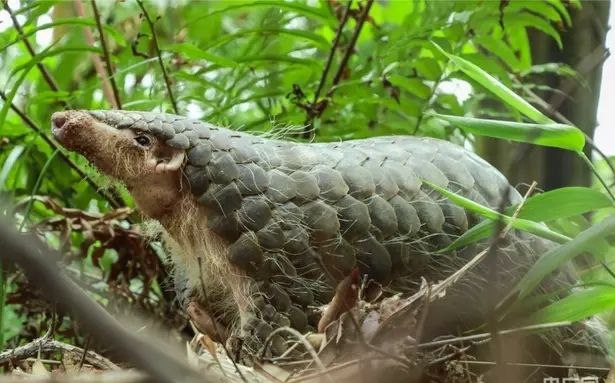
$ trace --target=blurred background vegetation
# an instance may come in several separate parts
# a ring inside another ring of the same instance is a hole
[[[39,1],[3,1],[0,31],[0,207],[4,215],[14,218],[20,231],[36,231],[53,247],[61,250],[68,271],[100,302],[115,313],[128,303],[145,311],[153,321],[187,332],[185,316],[177,309],[161,243],[145,241],[130,197],[123,189],[95,173],[81,157],[58,149],[48,133],[51,113],[64,109],[126,109],[159,111],[186,115],[235,129],[256,131],[289,139],[326,141],[398,134],[440,137],[475,150],[502,169],[515,185],[538,182],[538,189],[549,190],[571,185],[585,186],[593,189],[566,189],[553,200],[539,204],[536,221],[548,221],[550,228],[572,237],[615,212],[604,187],[593,180],[591,169],[574,150],[550,148],[483,137],[480,132],[464,130],[433,114],[538,123],[557,122],[581,129],[589,143],[594,131],[609,2],[549,1],[315,1],[113,1],[109,0]],[[82,346],[88,338],[69,317],[48,304],[13,265],[3,264],[0,293],[0,349],[14,347],[43,334],[52,325],[59,337]],[[613,308],[615,295],[608,265],[615,254],[611,246],[600,246],[592,259],[579,262],[586,287],[597,280],[609,288],[600,298],[609,297],[608,303],[590,302],[579,309],[584,316]],[[513,91],[532,104],[545,119],[533,120],[523,107],[509,103]],[[594,165],[612,189],[613,170],[603,157],[594,152]],[[574,199],[590,199],[583,207],[549,215]],[[483,74],[465,70],[450,55],[482,68]],[[493,87],[506,87],[508,94],[494,94]],[[585,153],[592,154],[592,144],[585,144]]]

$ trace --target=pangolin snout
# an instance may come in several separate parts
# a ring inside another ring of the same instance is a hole
[[[91,127],[94,120],[89,114],[79,110],[67,110],[53,113],[51,119],[52,127],[51,131],[55,139],[65,147],[69,149],[73,148],[76,145],[85,137],[91,134]]]
[[[63,111],[61,112],[57,112],[53,113],[51,118],[52,124],[52,134],[56,139],[60,140],[63,135],[64,128],[68,119],[67,112]]]

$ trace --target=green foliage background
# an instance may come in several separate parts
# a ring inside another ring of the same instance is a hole
[[[533,64],[528,29],[535,28],[561,44],[560,31],[571,27],[570,8],[581,6],[580,2],[557,1],[353,1],[337,45],[333,43],[348,3],[333,1],[146,1],[141,5],[135,1],[96,1],[102,27],[98,28],[91,1],[12,1],[4,5],[21,28],[0,26],[0,96],[0,186],[4,214],[16,218],[21,230],[36,230],[53,246],[74,255],[66,261],[81,275],[89,275],[101,284],[93,294],[110,308],[118,283],[125,287],[121,296],[129,302],[140,301],[146,309],[168,319],[173,302],[160,277],[144,280],[146,272],[136,272],[123,279],[110,275],[114,265],[128,255],[88,235],[86,227],[72,227],[66,244],[62,233],[33,224],[71,215],[41,202],[31,202],[33,196],[48,196],[63,206],[101,214],[112,210],[111,198],[133,206],[129,196],[97,175],[80,156],[63,152],[48,138],[51,113],[64,109],[107,109],[113,106],[110,95],[103,92],[103,82],[114,80],[122,109],[163,111],[191,116],[236,129],[252,130],[293,139],[304,139],[303,128],[312,118],[313,139],[321,141],[399,134],[439,137],[473,148],[477,136],[484,135],[567,148],[578,153],[585,143],[579,129],[556,123],[522,100],[529,91],[550,91],[545,85],[534,83],[534,75],[548,72],[560,76],[577,76],[573,69],[555,63]],[[613,214],[613,202],[599,185],[593,189],[562,190],[534,204],[526,217],[534,229],[537,222],[549,222],[549,229],[572,238],[593,226],[582,214],[597,210],[596,221]],[[5,264],[0,304],[10,303],[2,309],[2,342],[15,344],[41,333],[52,313],[52,307],[34,308],[35,293],[19,300],[29,288],[18,271]],[[602,297],[610,298],[608,306],[596,299],[573,305],[581,317],[615,306],[612,279],[603,268],[592,266],[584,270],[584,282],[603,280]],[[606,264],[613,250],[601,236],[600,246],[587,249]],[[127,229],[131,223],[124,217],[108,225]],[[60,329],[74,328],[69,318],[60,315]],[[353,38],[367,6],[369,10],[354,45]],[[94,67],[93,57],[99,57],[106,70],[101,73]],[[591,202],[567,209],[568,203],[582,198]],[[79,331],[66,331],[65,336],[79,342]],[[600,170],[608,184],[609,168],[601,163]],[[101,31],[109,48],[106,55],[100,43]],[[163,250],[154,244],[153,255],[164,257]],[[532,132],[539,131],[546,139],[538,142]],[[94,34],[95,44],[88,42],[86,30]],[[322,78],[331,53],[330,72]],[[553,214],[554,203],[562,207],[560,214]],[[15,212],[11,206],[21,202],[23,208]],[[165,311],[154,308],[166,301]],[[498,119],[500,124],[477,119]],[[544,276],[548,268],[533,274]],[[104,66],[105,56],[112,66]],[[83,16],[76,10],[81,3]]]

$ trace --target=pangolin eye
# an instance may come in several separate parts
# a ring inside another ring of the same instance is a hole
[[[151,140],[148,136],[144,135],[139,135],[134,138],[134,139],[140,146],[147,147],[151,145]]]

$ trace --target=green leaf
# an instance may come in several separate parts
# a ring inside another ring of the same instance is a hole
[[[613,201],[600,191],[584,187],[564,187],[539,194],[527,199],[519,215],[522,218],[538,221],[548,221],[562,218],[566,218],[586,213],[595,210],[614,206]]]
[[[547,3],[556,8],[564,19],[565,22],[567,26],[570,26],[572,22],[571,19],[570,15],[566,7],[563,3],[563,1],[557,0],[547,0]]]
[[[164,46],[162,49],[168,51],[174,52],[182,55],[187,58],[201,60],[199,59],[203,59],[219,65],[223,67],[235,67],[239,64],[231,59],[213,54],[207,51],[201,49],[191,44],[187,43],[182,43],[180,44],[172,44]]]
[[[41,52],[34,56],[29,60],[22,64],[18,65],[11,69],[11,76],[22,70],[26,68],[30,69],[34,64],[37,64],[49,57],[61,55],[65,53],[76,52],[90,52],[98,54],[102,54],[102,51],[98,48],[90,46],[84,45],[76,45],[74,46],[67,46],[55,49],[48,49]]]
[[[423,182],[459,206],[464,208],[479,215],[494,221],[500,220],[506,224],[510,224],[514,228],[528,232],[549,240],[560,243],[565,243],[571,240],[566,236],[551,230],[542,224],[524,219],[518,218],[514,219],[511,217],[500,213],[488,207],[482,205],[430,182],[423,180]]]
[[[18,37],[1,47],[0,46],[0,51],[3,51],[7,48],[19,42],[24,38],[27,38],[35,34],[40,31],[64,25],[82,25],[88,27],[96,27],[96,23],[93,19],[75,18],[65,18],[67,19],[62,19],[52,22],[29,28],[24,28],[24,35]],[[109,25],[103,24],[102,26],[105,32],[112,36],[115,41],[122,47],[126,46],[126,40],[121,33]]]
[[[298,2],[292,2],[276,0],[261,0],[250,3],[241,3],[232,5],[216,11],[208,11],[203,14],[199,14],[190,19],[185,25],[188,26],[209,17],[219,14],[225,13],[233,10],[252,7],[274,7],[277,9],[283,9],[293,11],[309,18],[317,18],[326,22],[331,26],[335,27],[337,20],[324,8],[314,7]]]
[[[395,74],[391,74],[386,77],[391,83],[422,99],[428,99],[431,94],[431,88],[424,84],[420,79],[416,78],[410,78]]]
[[[1,109],[0,110],[0,126],[3,126],[9,109],[16,94],[19,88],[32,68],[46,58],[66,52],[91,51],[92,52],[100,53],[100,50],[96,48],[87,46],[70,46],[68,47],[60,48],[53,50],[46,50],[34,56],[27,62],[13,69],[11,72],[16,73],[22,70],[24,71],[19,78],[15,81],[11,90],[7,94]]]
[[[506,23],[510,23],[512,25],[519,25],[523,27],[531,27],[539,30],[553,38],[556,42],[560,50],[564,47],[560,36],[557,30],[553,26],[550,22],[538,16],[525,12],[521,13],[516,13],[507,15],[506,19]]]
[[[480,45],[500,58],[502,62],[506,64],[510,68],[516,68],[520,67],[519,59],[517,58],[513,49],[509,46],[501,39],[495,38],[491,36],[486,35],[478,37],[473,40]]]
[[[585,252],[593,252],[596,243],[615,232],[615,213],[581,233],[571,241],[561,246],[559,246],[542,255],[511,292],[510,296],[516,296],[518,301],[527,296],[547,275],[554,271],[560,266],[571,260],[575,257]]]
[[[262,55],[250,56],[234,58],[238,63],[245,63],[268,62],[276,62],[274,63],[284,62],[290,64],[296,64],[303,65],[314,68],[321,64],[318,60],[305,58],[299,58],[286,55],[278,54],[264,54]]]
[[[542,309],[533,316],[533,322],[545,323],[563,321],[577,321],[585,319],[599,313],[607,312],[615,308],[615,286],[607,285],[600,285],[574,292],[568,296]]]
[[[13,169],[16,162],[22,153],[25,147],[22,145],[16,145],[11,151],[7,157],[0,171],[0,189],[4,189],[5,183],[11,169]]]
[[[325,39],[321,36],[315,33],[298,29],[272,28],[259,28],[257,29],[244,29],[235,33],[222,35],[219,39],[207,44],[208,49],[222,45],[247,35],[259,35],[263,36],[268,35],[272,36],[281,35],[287,35],[301,38],[312,42],[317,46],[324,49],[328,49],[331,45],[330,42]]]
[[[572,217],[592,211],[614,206],[612,200],[602,193],[593,189],[582,187],[565,187],[536,195],[527,199],[518,215],[519,218],[540,222]],[[471,228],[449,245],[444,251],[448,251],[462,247],[488,237],[492,234],[495,229],[495,224],[491,221],[483,221]],[[515,205],[506,209],[505,214],[512,215],[516,209]],[[557,209],[552,208],[557,205]]]
[[[485,71],[476,65],[462,58],[444,51],[439,45],[432,41],[433,46],[441,53],[447,57],[463,72],[468,76],[491,92],[504,102],[510,106],[515,110],[523,114],[535,122],[549,124],[554,122],[537,109],[530,104],[521,97],[505,86],[495,78]]]
[[[544,146],[555,147],[570,150],[576,152],[581,152],[585,144],[585,137],[582,131],[573,126],[563,124],[551,123],[538,124],[482,119],[437,114],[431,113],[435,117],[443,119],[467,132],[479,135],[535,144]]]

